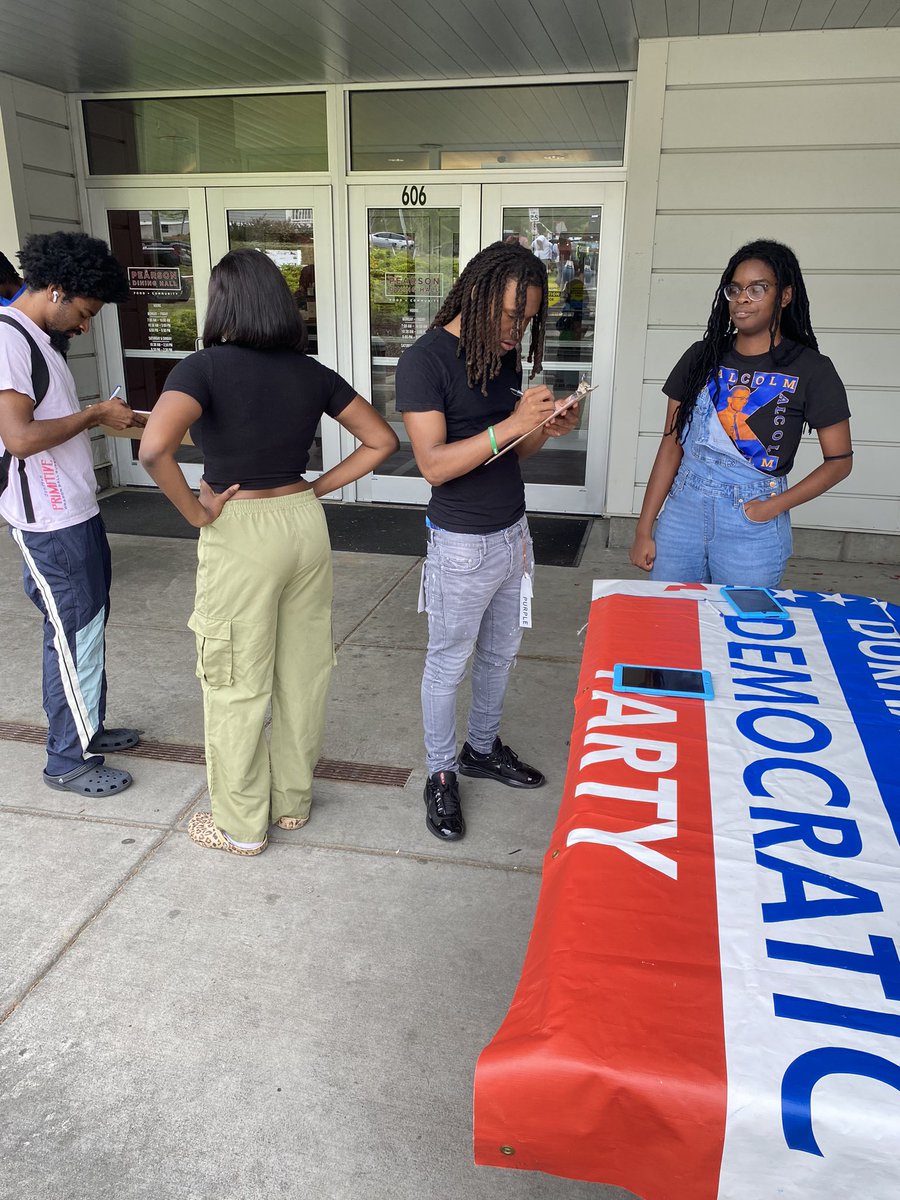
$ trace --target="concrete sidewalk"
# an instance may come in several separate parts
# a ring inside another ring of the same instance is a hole
[[[506,708],[503,736],[548,775],[548,786],[533,794],[464,779],[465,842],[443,846],[425,830],[418,689],[427,627],[416,609],[420,558],[336,554],[335,636],[339,647],[324,757],[413,769],[406,787],[319,780],[311,823],[298,833],[274,833],[264,856],[242,859],[197,849],[184,833],[188,815],[206,804],[204,770],[198,764],[128,755],[109,760],[132,769],[136,785],[118,799],[86,800],[44,787],[42,746],[0,739],[2,857],[0,925],[0,1200],[461,1200],[499,1198],[625,1200],[625,1191],[525,1173],[472,1166],[472,1079],[477,1056],[502,1021],[518,980],[564,775],[574,695],[592,579],[633,577],[625,552],[605,549],[605,524],[597,522],[580,568],[538,568],[535,627],[526,637]],[[138,725],[150,739],[181,746],[202,746],[202,702],[193,672],[194,638],[185,628],[192,601],[195,543],[186,541],[114,536],[114,610],[109,628],[110,724]],[[41,726],[39,617],[22,594],[17,549],[0,537],[0,609],[4,616],[2,721]],[[872,595],[900,603],[900,566],[794,560],[784,586]]]

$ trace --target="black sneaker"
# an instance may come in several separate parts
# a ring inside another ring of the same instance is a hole
[[[459,773],[469,776],[490,778],[512,787],[529,789],[541,787],[545,781],[544,775],[534,767],[520,761],[515,752],[497,737],[490,752],[486,754],[477,753],[466,741],[459,756]]]
[[[428,777],[424,790],[424,798],[426,806],[426,826],[435,836],[446,841],[459,840],[465,835],[465,824],[462,813],[456,773],[452,771],[439,771]]]

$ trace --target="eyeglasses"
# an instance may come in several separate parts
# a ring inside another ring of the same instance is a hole
[[[722,288],[722,292],[725,298],[731,302],[738,300],[745,291],[749,299],[756,301],[762,300],[772,285],[768,282],[758,281],[743,287],[735,283],[731,283]]]

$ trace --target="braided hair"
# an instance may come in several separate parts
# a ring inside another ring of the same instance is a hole
[[[501,347],[501,328],[504,293],[510,280],[516,283],[515,310],[519,329],[523,326],[528,286],[540,287],[542,299],[541,305],[531,324],[531,341],[526,361],[532,364],[531,379],[541,370],[548,293],[546,267],[529,249],[518,244],[497,241],[476,254],[466,266],[432,322],[431,327],[443,327],[459,315],[461,319],[457,354],[465,356],[468,386],[473,388],[479,385],[482,395],[487,395],[487,384],[500,373],[503,354]],[[516,366],[519,371],[522,365],[521,346],[516,347]]]
[[[722,357],[732,346],[735,333],[723,288],[730,282],[737,267],[742,262],[755,259],[763,261],[770,266],[776,278],[776,294],[770,330],[770,353],[777,365],[779,355],[774,341],[778,332],[793,342],[818,350],[818,343],[810,322],[809,300],[797,257],[788,246],[771,240],[757,240],[742,246],[730,259],[719,281],[701,348],[688,374],[683,394],[671,430],[681,441],[691,420],[697,398],[705,386],[709,386],[715,401],[719,394],[718,367]],[[781,308],[781,296],[788,285],[793,290],[788,306]]]

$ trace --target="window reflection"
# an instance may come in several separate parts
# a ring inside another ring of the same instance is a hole
[[[263,252],[275,262],[286,281],[307,327],[308,339],[307,352],[316,355],[318,351],[315,275],[315,244],[313,214],[311,207],[273,210],[231,210],[227,213],[229,249],[254,248]]]
[[[427,330],[459,274],[459,210],[451,208],[370,209],[368,213],[370,320],[372,376],[372,402],[402,440],[399,450],[378,470],[380,475],[420,476],[400,414],[396,412],[394,377],[399,355]]]
[[[595,326],[597,282],[601,239],[601,212],[597,209],[556,205],[503,209],[503,239],[525,245],[544,263],[548,278],[548,315],[543,356],[543,371],[533,382],[546,384],[558,399],[565,399],[574,391],[582,377],[591,379]],[[582,405],[577,429],[566,437],[548,442],[539,454],[523,461],[522,468],[525,482],[583,486],[585,479],[586,455],[591,404],[590,399]]]
[[[187,209],[145,209],[109,211],[110,245],[113,254],[126,269],[129,279],[129,297],[117,310],[123,349],[127,351],[188,352],[194,350],[197,332],[190,228]]]
[[[574,167],[622,165],[623,158],[627,93],[626,82],[601,83],[356,91],[350,92],[351,165],[353,171],[397,171],[413,174],[431,170],[461,170],[570,169]]]
[[[186,174],[212,172],[245,173],[328,170],[326,106],[324,93],[270,94],[179,97],[83,101],[83,111],[90,173],[95,174]]]

